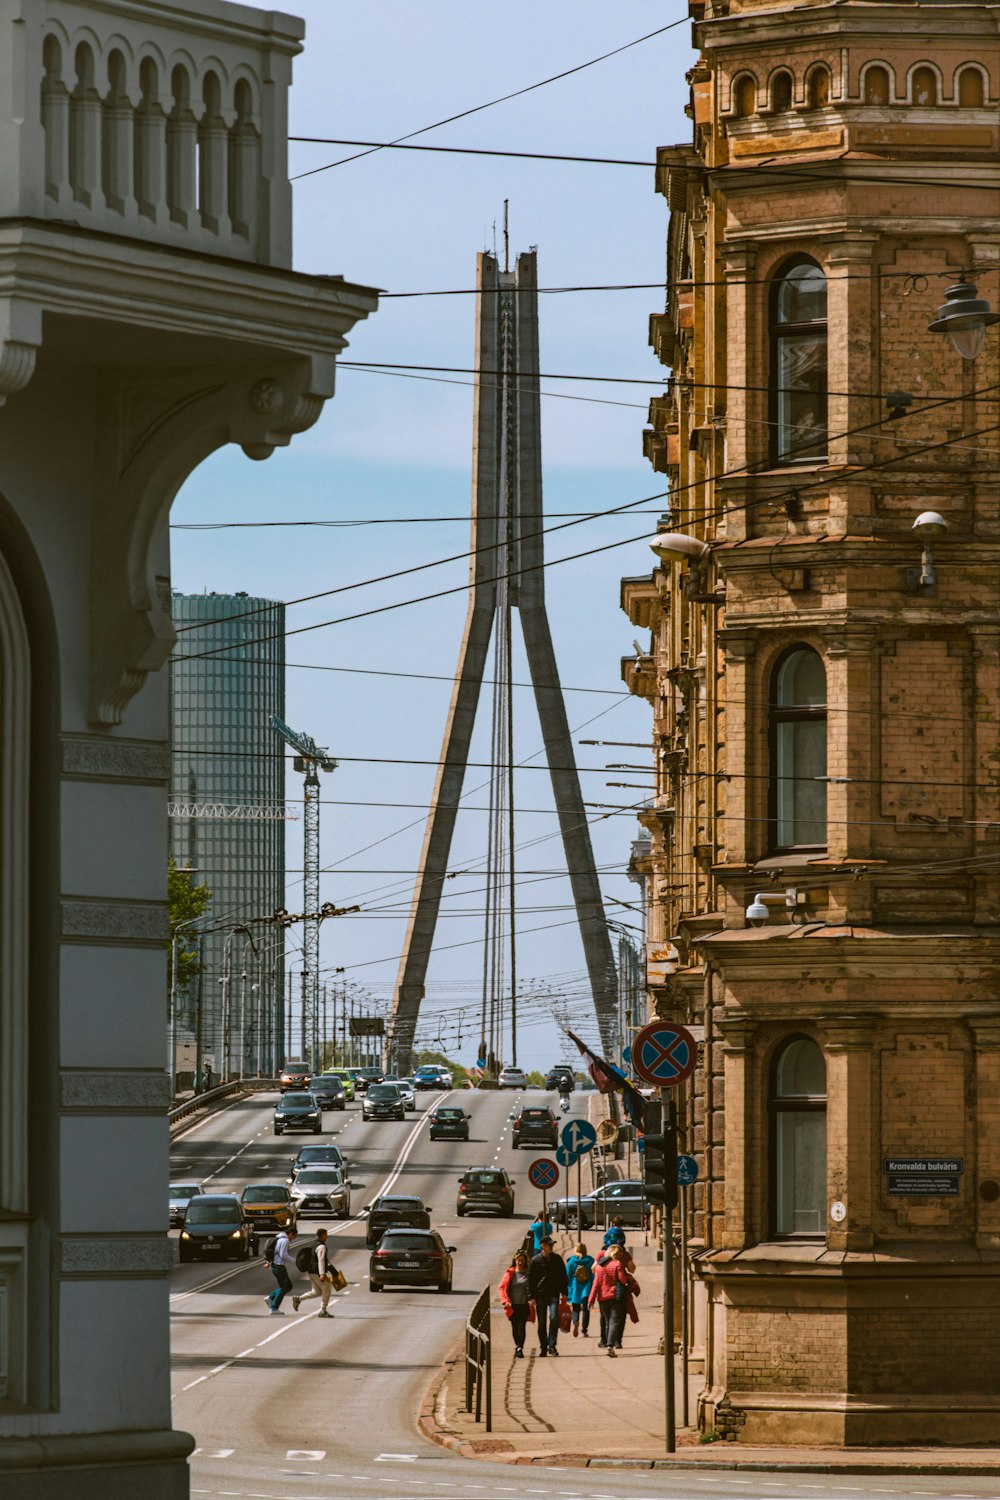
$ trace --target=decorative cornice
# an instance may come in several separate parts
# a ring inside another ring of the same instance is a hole
[[[62,773],[67,776],[105,780],[119,780],[165,784],[170,780],[170,752],[166,746],[159,743],[99,737],[67,736],[62,736]]]
[[[162,1277],[170,1271],[174,1263],[174,1247],[164,1232],[145,1236],[64,1236],[61,1241],[60,1272],[65,1277]]]
[[[166,1073],[157,1071],[113,1072],[79,1072],[65,1071],[60,1074],[61,1106],[64,1111],[82,1111],[104,1113],[120,1110],[136,1113],[164,1114],[170,1103],[170,1089]]]
[[[169,941],[169,924],[166,903],[141,904],[125,902],[62,900],[61,905],[61,937],[71,939],[116,942],[131,941],[158,945]]]

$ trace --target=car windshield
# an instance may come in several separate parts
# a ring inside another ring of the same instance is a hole
[[[288,1190],[282,1186],[263,1186],[247,1187],[242,1194],[242,1202],[249,1204],[260,1204],[288,1202]]]
[[[342,1160],[342,1155],[338,1148],[331,1146],[321,1147],[303,1148],[296,1159],[296,1169],[307,1163],[327,1162],[338,1163]]]
[[[295,1112],[311,1110],[315,1108],[315,1102],[310,1094],[287,1095],[281,1102],[279,1107],[286,1112]]]
[[[375,1084],[369,1087],[368,1092],[368,1099],[375,1100],[391,1101],[398,1100],[399,1094],[398,1088],[394,1085]]]
[[[499,1173],[490,1171],[481,1171],[466,1173],[463,1182],[479,1185],[497,1185],[501,1183],[503,1179]]]
[[[430,1250],[435,1248],[434,1238],[429,1234],[420,1234],[392,1231],[388,1231],[381,1241],[381,1248],[393,1250]]]
[[[422,1211],[424,1206],[419,1198],[411,1197],[384,1197],[377,1202],[376,1211],[392,1213],[399,1212]]]
[[[359,1068],[359,1075],[365,1078],[381,1080],[383,1076],[381,1069],[371,1067]]]
[[[335,1087],[340,1086],[341,1081],[338,1077],[331,1075],[321,1075],[313,1078],[313,1088],[318,1086],[327,1087]]]
[[[283,1071],[286,1073],[303,1074],[309,1072],[309,1064],[302,1060],[290,1060],[285,1063]]]
[[[303,1186],[330,1182],[339,1183],[343,1180],[338,1169],[332,1165],[325,1168],[310,1168],[297,1173],[297,1184]]]
[[[203,1192],[199,1184],[171,1184],[169,1188],[169,1193],[171,1198],[189,1198]]]
[[[451,1120],[460,1120],[464,1119],[464,1112],[459,1108],[443,1108],[435,1111],[435,1118],[442,1121]]]
[[[237,1222],[241,1216],[238,1206],[233,1203],[207,1200],[202,1202],[194,1201],[189,1205],[185,1220],[190,1224],[219,1224]]]

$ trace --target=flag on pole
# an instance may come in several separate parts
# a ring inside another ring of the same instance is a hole
[[[577,1046],[586,1063],[588,1071],[598,1091],[604,1094],[621,1091],[623,1098],[623,1105],[633,1125],[638,1129],[642,1129],[644,1100],[639,1092],[630,1082],[622,1070],[593,1052],[573,1033],[567,1029],[566,1033]]]

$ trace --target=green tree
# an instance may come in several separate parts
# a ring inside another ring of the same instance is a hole
[[[170,940],[168,944],[168,988],[174,987],[172,969],[175,935],[177,939],[177,987],[186,986],[198,973],[201,965],[197,946],[190,941],[190,924],[204,914],[211,900],[212,893],[206,884],[194,885],[192,871],[179,868],[172,856],[168,862],[168,895]]]

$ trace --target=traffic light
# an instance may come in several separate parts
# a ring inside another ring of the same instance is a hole
[[[661,1205],[671,1212],[677,1205],[678,1195],[676,1156],[676,1132],[669,1115],[664,1119],[659,1102],[650,1102],[644,1107],[644,1147],[643,1151],[645,1195],[649,1202]]]

